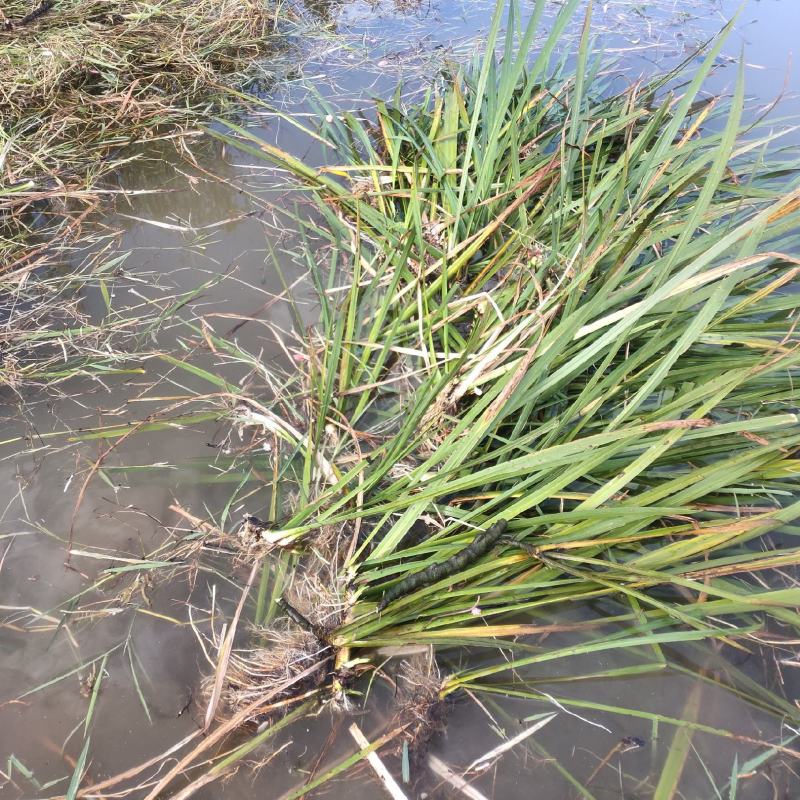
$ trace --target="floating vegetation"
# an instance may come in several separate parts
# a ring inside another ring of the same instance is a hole
[[[0,33],[0,68],[5,77],[0,92],[0,121],[3,139],[3,172],[8,185],[17,186],[17,201],[69,184],[70,180],[113,168],[114,164],[102,164],[108,155],[127,142],[145,139],[163,132],[165,126],[195,122],[197,111],[207,111],[208,103],[221,95],[223,76],[241,76],[279,40],[274,38],[276,11],[260,0],[199,0],[160,0],[148,2],[69,1],[50,4],[33,20],[24,21],[31,4],[25,0],[3,4],[7,21]]]

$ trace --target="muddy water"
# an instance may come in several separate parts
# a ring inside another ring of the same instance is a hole
[[[95,782],[157,754],[196,729],[204,711],[198,700],[200,677],[212,671],[189,624],[186,601],[191,594],[194,619],[202,629],[213,606],[220,619],[231,614],[247,575],[229,565],[212,563],[190,586],[185,576],[166,583],[143,580],[121,599],[122,578],[87,592],[107,572],[158,548],[179,521],[170,506],[175,503],[224,524],[268,503],[252,483],[228,468],[228,451],[237,446],[227,424],[208,422],[140,433],[119,443],[81,497],[86,470],[109,445],[103,438],[75,445],[60,433],[137,420],[170,403],[178,405],[193,391],[217,391],[201,378],[154,359],[143,374],[72,384],[57,402],[31,396],[26,407],[5,396],[0,414],[0,441],[23,437],[0,447],[0,771],[0,797],[37,797],[64,793],[84,743],[84,718],[91,711],[87,782]],[[298,243],[273,206],[311,213],[301,193],[288,190],[281,175],[200,136],[189,141],[189,159],[163,143],[144,150],[143,158],[119,176],[123,188],[161,191],[132,197],[111,222],[121,225],[132,283],[118,289],[113,302],[121,308],[161,294],[135,281],[156,276],[164,290],[186,291],[213,280],[193,305],[193,315],[258,357],[267,370],[284,362],[269,326],[289,330],[292,321],[279,270],[307,323],[317,314]],[[516,748],[474,786],[494,798],[569,798],[579,796],[569,777],[586,782],[623,737],[638,736],[646,746],[613,756],[589,783],[587,797],[650,798],[671,742],[673,728],[585,704],[646,710],[669,717],[681,716],[699,684],[700,722],[751,738],[787,743],[794,733],[779,717],[746,702],[721,685],[728,674],[784,693],[792,704],[800,690],[791,668],[779,673],[771,663],[699,648],[672,654],[681,664],[704,667],[708,679],[701,684],[681,671],[644,673],[634,678],[559,684],[558,678],[629,666],[626,654],[563,663],[534,674],[547,694],[576,701],[526,745]],[[489,6],[482,2],[435,1],[420,5],[308,4],[308,13],[333,26],[291,57],[302,62],[302,79],[293,68],[275,64],[280,87],[266,97],[271,105],[312,125],[317,110],[308,102],[308,83],[328,100],[333,111],[367,109],[371,95],[389,95],[401,77],[413,87],[449,60],[470,58],[489,24]],[[633,72],[679,61],[728,17],[734,4],[708,0],[694,2],[609,0],[597,4],[595,25],[606,51]],[[798,71],[786,70],[796,26],[794,0],[751,0],[725,52],[734,57],[745,46],[749,92],[766,105],[787,85],[784,113],[797,112]],[[342,716],[324,713],[316,722],[298,725],[276,743],[284,748],[256,775],[244,769],[227,783],[201,791],[203,797],[277,797],[306,780],[324,747],[323,765],[353,750]],[[432,752],[457,769],[527,726],[526,717],[554,708],[549,701],[537,704],[465,697],[448,709],[448,728],[432,743]],[[740,766],[765,748],[740,740],[696,735],[681,785],[681,797],[722,798],[736,758]],[[737,798],[800,797],[799,763],[776,756],[754,778],[740,780]],[[259,134],[313,163],[321,163],[325,153],[284,118],[266,109],[247,121]],[[330,796],[380,797],[380,788],[365,767],[325,790]],[[153,346],[180,352],[197,348],[197,341],[178,325],[168,325]],[[380,730],[388,689],[377,684],[373,712],[357,718],[367,737]],[[253,380],[221,355],[206,352],[193,359],[236,381]],[[735,78],[723,60],[711,86],[724,90]],[[589,619],[598,610],[586,607],[550,621]],[[87,307],[100,316],[105,303],[99,293],[87,295]],[[565,636],[540,643],[548,647],[573,641]],[[459,796],[453,789],[438,788],[439,796]]]

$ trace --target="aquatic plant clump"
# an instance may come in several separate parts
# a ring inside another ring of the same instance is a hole
[[[340,160],[315,170],[234,125],[220,138],[279,164],[303,180],[320,201],[331,262],[327,275],[317,248],[311,274],[320,289],[322,345],[310,335],[304,385],[291,425],[308,431],[303,466],[297,470],[301,500],[272,540],[307,545],[312,561],[315,530],[355,523],[369,533],[353,540],[342,568],[351,578],[347,621],[329,637],[345,656],[388,645],[508,645],[541,627],[551,611],[604,597],[623,632],[602,631],[567,651],[525,655],[450,675],[442,682],[442,696],[463,687],[497,689],[497,681],[551,659],[606,650],[717,638],[746,640],[771,618],[790,639],[800,627],[800,589],[759,584],[750,575],[800,562],[796,536],[799,347],[795,329],[800,301],[790,287],[798,274],[799,163],[791,151],[759,161],[780,134],[744,123],[744,92],[741,74],[731,100],[700,99],[700,91],[725,38],[717,40],[697,71],[679,92],[668,91],[680,72],[614,94],[589,52],[587,23],[574,70],[551,70],[554,49],[576,3],[568,4],[533,62],[526,58],[544,5],[539,3],[524,31],[511,17],[503,57],[479,59],[411,107],[378,103],[376,123],[320,108],[324,134]],[[317,469],[322,460],[336,471],[333,483]],[[502,15],[493,20],[490,52],[497,41]],[[348,285],[339,289],[343,257],[349,265]],[[428,531],[421,539],[409,533],[423,519]],[[291,408],[291,398],[283,395],[275,411]]]

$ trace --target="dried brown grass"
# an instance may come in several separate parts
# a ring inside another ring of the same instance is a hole
[[[259,0],[165,0],[122,2],[69,0],[61,2],[29,24],[17,24],[0,31],[0,125],[3,137],[0,166],[6,185],[27,188],[0,197],[0,207],[18,204],[27,194],[48,185],[67,185],[72,177],[106,172],[113,164],[103,162],[113,150],[132,140],[148,138],[167,126],[192,122],[224,88],[225,76],[239,75],[274,44],[275,10]],[[9,20],[22,19],[30,3],[14,0],[3,7]]]

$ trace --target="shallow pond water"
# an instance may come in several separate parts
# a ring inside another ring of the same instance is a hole
[[[228,470],[228,451],[238,445],[227,422],[200,421],[143,431],[119,441],[83,492],[86,472],[110,443],[104,437],[75,444],[82,430],[143,419],[165,405],[179,410],[190,393],[218,391],[201,377],[154,358],[140,374],[69,384],[60,400],[4,397],[0,421],[0,797],[34,797],[64,794],[84,742],[83,720],[93,713],[85,783],[96,783],[168,749],[202,722],[201,678],[212,673],[189,623],[186,598],[191,596],[195,623],[232,615],[248,569],[214,561],[192,583],[186,575],[166,583],[143,579],[120,599],[121,579],[108,572],[153,551],[182,523],[172,508],[177,505],[224,525],[267,504],[256,483]],[[729,738],[696,734],[677,797],[725,798],[731,771],[766,750],[760,740],[791,745],[794,729],[777,713],[725,687],[726,682],[782,693],[790,710],[800,694],[796,670],[731,650],[697,646],[669,654],[683,669],[630,672],[631,654],[589,656],[532,673],[543,692],[542,703],[462,696],[447,708],[447,728],[432,739],[430,752],[457,770],[526,727],[530,716],[555,709],[559,716],[471,784],[487,798],[651,798],[674,733],[667,719],[695,712],[700,724],[730,732]],[[213,331],[226,334],[266,365],[256,383],[269,382],[271,366],[286,363],[270,328],[290,329],[292,313],[283,293],[285,280],[306,325],[315,320],[316,306],[296,237],[274,206],[312,213],[301,192],[287,188],[284,176],[199,135],[182,154],[163,141],[148,147],[119,177],[123,189],[148,191],[121,202],[109,223],[123,228],[119,249],[131,252],[124,266],[132,277],[112,298],[123,309],[159,292],[145,285],[155,275],[163,288],[180,293],[213,282],[193,303],[192,313]],[[463,61],[479,49],[491,7],[482,1],[434,0],[423,4],[307,3],[308,13],[333,26],[276,62],[276,88],[262,95],[270,107],[246,120],[263,137],[312,163],[322,163],[326,155],[283,116],[290,114],[312,126],[318,109],[309,102],[309,84],[329,102],[332,112],[368,109],[372,96],[390,96],[400,78],[411,92],[450,60]],[[736,4],[714,0],[692,2],[609,0],[596,3],[595,26],[607,55],[620,58],[620,73],[635,74],[680,61],[729,17]],[[708,89],[723,92],[736,77],[725,63],[744,47],[748,88],[756,106],[769,104],[784,89],[783,114],[797,113],[798,70],[788,65],[796,26],[794,0],[750,0]],[[223,784],[203,788],[197,797],[279,797],[354,750],[345,715],[327,711],[290,729],[256,758],[275,753],[261,771],[242,770]],[[737,798],[800,797],[800,761],[779,752],[739,782]],[[364,764],[319,793],[334,797],[374,797],[383,791]],[[368,739],[381,734],[391,690],[378,680],[369,713],[357,709],[355,717]],[[176,324],[169,324],[152,342],[153,349],[189,352],[203,342]],[[464,796],[422,767],[407,795]],[[248,380],[247,371],[208,351],[192,362],[221,370],[230,381]],[[585,622],[599,613],[588,607],[550,616],[549,623]],[[563,632],[531,644],[544,647],[576,641],[579,634]],[[86,296],[87,309],[102,317],[106,302],[98,290]],[[593,679],[592,674],[615,669],[626,677]],[[635,737],[643,747],[619,748],[625,737]],[[636,716],[636,710],[662,716],[660,723]]]

